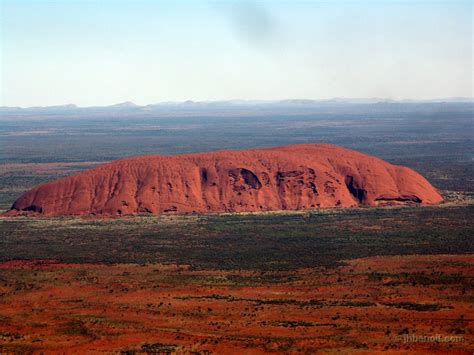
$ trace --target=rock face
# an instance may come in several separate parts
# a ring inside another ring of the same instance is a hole
[[[114,161],[80,173],[41,185],[23,194],[13,205],[8,214],[46,215],[50,216],[65,215],[115,215],[199,212],[229,212],[308,209],[315,208],[393,205],[398,204],[434,204],[442,202],[442,198],[435,188],[423,177],[409,168],[392,165],[380,159],[351,150],[327,144],[308,144],[240,151],[220,151],[204,153],[168,156],[158,155],[135,157]]]

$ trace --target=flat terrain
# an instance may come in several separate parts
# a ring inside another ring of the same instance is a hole
[[[472,205],[447,204],[439,207],[421,207],[348,209],[283,213],[216,215],[175,215],[101,220],[74,218],[4,218],[0,220],[0,320],[0,351],[21,353],[39,351],[97,352],[102,351],[141,353],[199,351],[248,353],[332,351],[425,351],[429,353],[455,350],[466,354],[472,352],[474,277]],[[436,336],[444,340],[418,341],[415,337]]]
[[[243,354],[334,351],[366,353],[370,351],[444,353],[470,353],[472,332],[474,256],[414,256],[376,257],[350,260],[345,266],[333,268],[315,268],[284,272],[238,271],[198,271],[179,266],[121,264],[110,266],[91,264],[63,264],[50,261],[36,262],[0,262],[0,318],[0,351],[24,353],[39,351],[55,353],[63,351],[78,353],[92,352],[135,353],[236,353]],[[424,342],[415,340],[426,335],[437,337],[438,341]]]
[[[355,149],[417,170],[441,191],[447,203],[426,207],[333,209],[286,213],[175,215],[113,219],[69,218],[0,218],[0,353],[110,352],[115,353],[188,353],[192,351],[222,353],[361,352],[386,351],[394,353],[415,351],[473,353],[474,256],[473,179],[474,175],[472,105],[440,105],[372,105],[280,114],[184,115],[103,116],[33,115],[0,117],[0,211],[6,211],[20,194],[33,186],[116,158],[151,153],[179,153],[229,148],[234,149],[302,143],[332,143]]]
[[[185,215],[164,215],[157,217],[135,217],[116,219],[58,218],[39,218],[31,219],[18,217],[0,218],[0,261],[15,259],[56,259],[70,263],[169,263],[189,265],[197,269],[235,269],[282,270],[321,266],[338,266],[342,260],[380,255],[445,254],[465,254],[474,252],[472,240],[474,221],[472,217],[474,206],[447,206],[440,207],[362,208],[283,213]]]

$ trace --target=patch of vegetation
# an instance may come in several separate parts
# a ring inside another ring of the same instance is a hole
[[[457,284],[463,283],[474,287],[474,279],[466,275],[458,274],[447,274],[439,272],[433,272],[430,274],[419,272],[417,273],[406,273],[402,274],[404,281],[410,283],[414,285],[420,284],[421,285],[425,285],[440,284],[444,285]]]
[[[264,305],[279,305],[286,306],[290,305],[302,307],[322,307],[326,306],[343,307],[367,307],[376,306],[376,303],[367,301],[347,301],[331,300],[313,299],[307,300],[285,299],[264,299],[242,298],[228,295],[212,294],[214,295],[202,296],[180,296],[179,299],[203,299],[224,300],[230,302],[249,302],[253,303],[257,306]]]
[[[76,335],[88,337],[94,337],[94,335],[85,325],[82,321],[79,321],[73,320],[66,323],[65,323],[58,327],[57,332],[58,334],[67,335]]]
[[[384,305],[391,307],[404,309],[408,310],[419,311],[423,312],[426,311],[437,311],[444,308],[449,308],[449,306],[445,306],[438,304],[427,304],[423,303],[407,302],[394,302],[390,303],[384,303]]]
[[[0,353],[3,354],[19,354],[26,355],[38,353],[39,347],[30,345],[28,344],[23,344],[7,343],[5,344],[0,344]]]
[[[20,340],[24,338],[24,337],[22,334],[10,332],[1,332],[0,335],[0,341],[10,341]]]
[[[142,345],[140,349],[126,350],[121,351],[121,354],[129,355],[140,354],[156,354],[167,355],[174,354],[176,351],[177,345],[173,344],[153,343],[147,343]]]
[[[268,325],[272,326],[289,328],[306,327],[317,327],[315,326],[324,327],[337,327],[337,323],[316,323],[304,321],[294,321],[282,320],[280,321],[263,321],[260,323],[264,326],[268,326]]]
[[[345,260],[380,255],[447,254],[468,254],[474,252],[472,237],[474,233],[474,206],[443,207],[369,208],[282,213],[135,217],[121,219],[101,220],[74,218],[0,218],[0,260],[23,259],[52,259],[75,263],[93,262],[114,263],[170,263],[190,266],[195,269],[215,269],[289,270],[308,267],[334,267],[342,264]],[[286,282],[288,275],[277,275],[254,274],[248,277],[228,275],[227,279],[200,279],[195,275],[196,282],[221,283]],[[421,275],[408,275],[397,281],[426,283],[437,282],[459,282],[460,275]],[[375,281],[382,276],[374,274],[369,277]]]

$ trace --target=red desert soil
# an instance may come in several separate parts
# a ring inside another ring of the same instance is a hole
[[[61,215],[123,215],[145,213],[157,214],[168,212],[233,212],[306,209],[315,208],[392,205],[397,204],[434,204],[442,202],[442,197],[432,185],[420,175],[407,167],[395,166],[375,157],[332,145],[322,144],[307,144],[240,151],[223,151],[169,156],[157,155],[134,157],[116,161],[38,186],[22,195],[13,205],[8,215],[24,214]]]
[[[474,276],[474,259],[472,255],[446,255],[414,256],[388,256],[351,260],[346,266],[273,272],[248,271],[193,270],[184,266],[144,265],[123,264],[119,265],[65,264],[52,261],[15,261],[0,263],[0,353],[131,353],[190,354],[194,351],[202,354],[323,353],[356,353],[366,354],[385,351],[389,353],[472,354],[473,315],[473,289],[470,285]],[[425,336],[434,338],[423,342]]]

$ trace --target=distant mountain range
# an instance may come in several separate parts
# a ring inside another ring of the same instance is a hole
[[[392,112],[409,111],[413,110],[427,112],[435,110],[472,110],[474,106],[474,98],[453,98],[426,100],[395,100],[376,98],[334,98],[326,100],[293,99],[276,101],[252,100],[204,101],[164,102],[140,106],[132,102],[125,102],[107,106],[100,106],[80,107],[74,104],[70,104],[54,106],[40,106],[24,108],[18,107],[0,107],[0,119],[13,119],[22,118],[26,119],[47,118],[91,118],[98,117],[102,118],[125,117],[162,117],[185,116],[245,116],[307,114],[337,112],[345,114],[358,113]]]
[[[222,108],[253,107],[257,106],[266,107],[305,107],[345,104],[363,104],[398,103],[474,103],[474,98],[464,97],[455,97],[453,98],[448,98],[425,100],[397,100],[378,98],[335,98],[323,100],[293,99],[273,101],[269,100],[237,100],[215,101],[194,101],[190,100],[181,102],[163,102],[141,106],[129,101],[106,106],[95,106],[81,107],[74,104],[70,104],[51,106],[38,106],[22,108],[23,107],[0,106],[0,112],[11,112],[20,110],[33,111],[60,111],[83,110],[147,110],[177,108]]]

